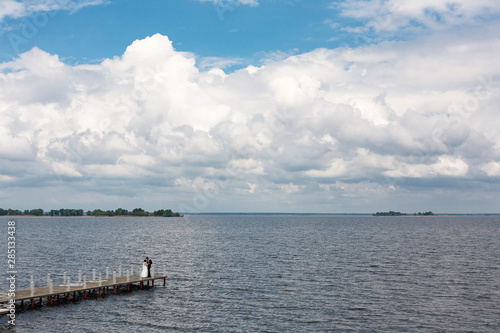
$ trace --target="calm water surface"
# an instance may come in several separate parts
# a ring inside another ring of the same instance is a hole
[[[79,269],[90,279],[93,267],[104,275],[106,265],[113,272],[121,263],[124,271],[133,263],[140,263],[147,255],[153,258],[157,273],[161,273],[163,264],[167,264],[167,286],[121,294],[32,310],[18,311],[15,332],[163,332],[168,331],[191,332],[500,332],[500,216],[414,217],[324,216],[224,216],[186,216],[182,218],[17,218],[17,251],[18,288],[29,288],[29,275],[35,276],[37,286],[46,285],[46,273],[51,273],[55,283],[61,283],[64,271],[76,282]],[[0,218],[0,238],[7,239],[7,218]],[[5,256],[2,272],[2,291],[7,290],[6,274],[7,262]],[[8,330],[6,317],[0,330]]]

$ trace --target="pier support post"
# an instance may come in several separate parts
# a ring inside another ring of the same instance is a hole
[[[83,296],[85,300],[86,298],[86,292],[85,290],[83,295],[85,296]]]
[[[50,299],[49,303],[51,307],[53,303],[53,297],[51,294]]]
[[[166,278],[162,279],[164,280],[164,286],[166,286]]]
[[[143,287],[143,283],[141,280],[140,285],[140,286],[141,291]]]
[[[152,281],[152,287],[154,287],[154,278]]]
[[[130,284],[127,284],[127,291],[130,291]]]
[[[70,303],[70,293],[68,293],[67,298],[68,303]]]
[[[99,297],[101,297],[102,293],[101,288],[99,288]]]
[[[31,299],[31,308],[35,307],[34,306],[34,299]]]
[[[116,294],[116,286],[114,286],[114,294]]]

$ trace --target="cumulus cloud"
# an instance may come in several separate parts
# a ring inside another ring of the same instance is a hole
[[[132,43],[122,55],[93,65],[67,65],[54,55],[35,48],[0,66],[0,182],[14,188],[26,187],[51,188],[63,180],[88,200],[87,193],[96,193],[114,203],[121,196],[142,195],[153,200],[161,193],[184,205],[179,208],[204,210],[218,202],[225,211],[235,201],[251,203],[269,211],[316,204],[315,209],[343,209],[332,205],[357,196],[362,204],[369,197],[382,198],[404,193],[417,182],[432,188],[432,182],[461,181],[488,182],[499,177],[500,138],[495,124],[499,124],[500,86],[499,40],[495,38],[455,38],[423,37],[417,42],[390,42],[350,49],[319,49],[256,67],[252,66],[230,73],[218,68],[200,69],[193,54],[176,51],[168,37],[158,34]]]

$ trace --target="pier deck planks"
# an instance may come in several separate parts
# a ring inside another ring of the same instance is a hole
[[[109,287],[120,286],[135,283],[153,281],[154,285],[154,280],[163,279],[165,283],[166,276],[162,275],[153,277],[143,278],[137,275],[129,275],[129,281],[127,281],[127,276],[116,277],[116,282],[113,284],[113,278],[102,279],[100,285],[98,280],[87,281],[85,289],[82,283],[71,283],[68,290],[68,285],[54,285],[51,293],[48,286],[35,288],[33,294],[31,293],[31,289],[16,290],[14,300],[19,301],[40,298],[72,293],[80,292],[103,288]],[[8,292],[0,292],[0,304],[9,302]]]

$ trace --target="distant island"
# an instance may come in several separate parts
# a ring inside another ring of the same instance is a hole
[[[390,212],[377,212],[371,215],[376,216],[431,216],[435,215],[432,211],[424,212],[425,213],[420,212],[411,214],[404,213],[392,211],[388,211]]]
[[[104,216],[123,216],[142,217],[146,216],[167,217],[184,217],[182,215],[169,209],[163,209],[157,210],[151,213],[141,208],[136,208],[131,211],[125,209],[119,208],[115,210],[106,210],[96,209],[92,211],[88,211],[84,214],[84,209],[67,209],[51,210],[48,212],[44,212],[42,208],[21,211],[16,209],[4,209],[0,208],[0,216],[95,216],[99,217]]]

